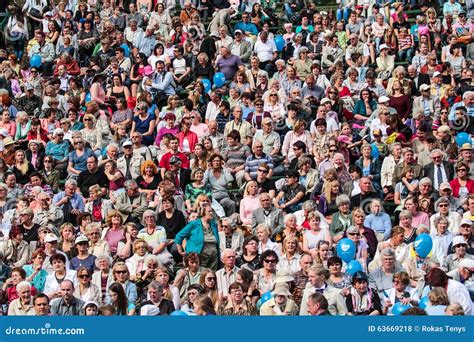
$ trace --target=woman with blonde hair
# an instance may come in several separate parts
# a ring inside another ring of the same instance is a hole
[[[89,238],[89,254],[97,256],[102,255],[106,255],[110,256],[110,250],[109,246],[107,242],[101,239],[102,230],[99,223],[89,223],[86,227],[85,231],[85,235]]]
[[[252,222],[252,215],[254,211],[260,207],[257,182],[253,181],[248,181],[245,187],[243,198],[240,203],[240,215],[243,226],[244,225],[250,226]]]
[[[300,243],[298,238],[294,236],[288,236],[283,240],[282,247],[282,252],[277,265],[277,272],[283,272],[293,274],[297,273],[301,268],[300,264],[301,252]]]
[[[15,163],[12,170],[16,177],[17,184],[22,185],[29,183],[29,175],[35,170],[32,164],[27,160],[26,153],[22,150],[17,150],[15,153]]]
[[[118,210],[111,210],[108,215],[106,219],[106,227],[102,233],[102,239],[106,241],[109,245],[111,254],[112,256],[116,255],[118,243],[124,238],[125,232],[123,228],[123,220]]]
[[[323,187],[323,194],[320,196],[318,210],[325,216],[329,216],[337,212],[338,210],[336,203],[336,199],[339,194],[341,194],[341,191],[338,180],[334,180],[330,181],[325,181]]]
[[[449,298],[447,293],[445,289],[441,287],[435,287],[428,293],[429,305],[425,309],[428,315],[433,316],[441,315],[445,315],[445,311],[450,304]]]
[[[85,142],[87,142],[96,155],[96,156],[100,156],[102,147],[102,135],[101,131],[97,128],[96,123],[97,122],[93,114],[87,113],[83,118],[84,128],[80,131]]]
[[[276,89],[274,89],[274,85],[280,82],[276,80],[272,80],[271,83],[270,88],[264,95],[264,106],[263,111],[270,113],[271,117],[275,123],[285,119],[286,110],[284,104],[284,99],[282,99],[280,92]]]
[[[75,228],[71,223],[67,222],[62,224],[59,230],[59,239],[57,249],[65,253],[69,260],[77,256],[78,252],[75,246]]]

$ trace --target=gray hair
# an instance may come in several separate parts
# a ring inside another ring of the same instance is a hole
[[[127,190],[133,185],[137,185],[136,181],[134,180],[127,180],[124,184],[124,186]]]
[[[396,142],[392,144],[391,144],[389,148],[391,154],[392,153],[393,153],[394,148],[398,146],[400,147],[402,146],[401,143],[397,142]]]
[[[265,230],[268,234],[269,235],[271,234],[271,230],[270,226],[265,223],[262,223],[258,224],[255,230],[256,231],[257,231],[261,228],[265,229]]]
[[[309,200],[305,201],[302,205],[302,209],[305,210],[313,211],[316,207],[315,202],[312,200]]]
[[[294,214],[290,213],[291,214],[286,214],[283,219],[284,224],[286,224],[287,223],[289,219],[294,218],[296,219],[296,216]]]
[[[151,261],[153,261],[159,265],[161,265],[161,264],[156,255],[150,254],[146,256],[144,260],[145,266]]]
[[[440,223],[445,223],[449,228],[449,221],[447,217],[441,216],[439,216],[434,219],[434,223],[435,227]]]
[[[1,182],[3,183],[0,183],[0,188],[2,188],[6,191],[8,191],[8,187],[5,183]]]
[[[425,233],[429,234],[430,232],[430,230],[428,226],[424,224],[420,224],[417,228],[416,231],[416,235],[421,235],[419,234]]]
[[[99,263],[100,261],[105,260],[108,262],[109,267],[112,266],[113,260],[109,255],[105,254],[98,254],[95,260],[95,265],[98,269]]]
[[[160,293],[162,293],[164,289],[163,290],[163,285],[158,282],[156,280],[152,280],[148,286],[147,285],[147,290],[149,289],[153,289]]]
[[[31,284],[27,281],[23,281],[19,282],[16,286],[16,290],[19,291],[19,289],[26,288],[29,290],[30,288],[31,290]]]
[[[443,151],[439,149],[433,149],[430,154],[430,156],[434,156],[432,155],[437,154],[443,155]]]
[[[432,182],[430,178],[426,177],[422,178],[419,182],[420,186],[422,184],[427,184],[432,185]]]
[[[350,200],[349,196],[345,194],[341,194],[336,197],[336,207],[338,207],[342,205],[342,204],[349,203],[350,205]]]
[[[395,257],[395,252],[392,248],[388,247],[384,249],[383,249],[381,253],[382,256],[391,257]]]
[[[111,147],[115,147],[115,148],[119,149],[119,146],[117,144],[113,143],[109,143],[108,148],[107,146],[107,150],[108,152]]]
[[[66,179],[65,186],[72,185],[76,187],[77,187],[77,181],[73,179],[68,179],[67,181]]]
[[[468,91],[464,93],[462,97],[463,100],[465,100],[469,98],[470,96],[474,96],[474,91]]]
[[[157,216],[156,212],[150,209],[148,209],[143,213],[142,218],[143,223],[145,223],[144,217],[145,218],[147,216],[152,216],[156,222],[157,218]]]
[[[226,221],[228,223],[232,230],[235,230],[237,225],[236,224],[236,223],[233,218],[229,217],[224,217],[221,219],[221,223],[222,222]]]
[[[299,158],[297,165],[298,169],[302,167],[305,164],[309,162],[310,163],[311,163],[311,159],[309,157],[303,156]]]

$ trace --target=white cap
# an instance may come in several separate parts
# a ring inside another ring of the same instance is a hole
[[[459,264],[459,268],[467,268],[471,270],[473,270],[474,268],[474,261],[473,259],[469,259],[465,258],[461,260]]]
[[[378,103],[380,104],[383,103],[391,101],[389,100],[391,99],[386,96],[380,96],[378,99]]]
[[[45,235],[44,241],[47,243],[56,242],[58,241],[58,237],[54,234],[53,233],[49,233]]]
[[[467,246],[467,243],[463,237],[459,235],[453,238],[452,246],[453,248],[458,245],[462,244],[466,244]]]
[[[463,219],[460,224],[460,226],[467,225],[472,226],[472,221],[469,219]]]
[[[433,78],[439,76],[443,75],[438,71],[435,71],[433,74]]]
[[[381,52],[383,49],[390,49],[388,45],[386,44],[381,44],[379,48]]]
[[[76,244],[83,242],[89,242],[89,240],[86,236],[81,234],[81,236],[80,234],[77,238],[76,236],[75,243]]]

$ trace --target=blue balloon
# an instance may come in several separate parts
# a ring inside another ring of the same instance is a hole
[[[431,251],[433,246],[433,242],[431,236],[425,233],[419,235],[416,239],[414,243],[414,247],[416,252],[421,258],[425,258],[428,256]]]
[[[425,309],[429,304],[429,300],[428,296],[425,296],[421,298],[418,304],[418,307],[422,309]]]
[[[204,79],[201,80],[202,84],[203,82],[204,88],[205,93],[208,93],[211,89],[211,84],[210,80],[204,78]]]
[[[285,41],[282,35],[277,35],[274,39],[275,44],[278,52],[281,52],[285,46]]]
[[[215,86],[218,87],[222,87],[225,83],[226,79],[224,74],[221,72],[217,72],[213,77],[213,81]]]
[[[87,92],[85,97],[85,101],[86,105],[87,103],[91,102],[91,96],[90,92]]]
[[[392,308],[392,313],[395,315],[400,315],[405,311],[411,307],[411,305],[404,305],[400,302],[397,302]]]
[[[362,266],[358,260],[352,260],[347,264],[346,273],[352,276],[357,272],[359,271],[363,271],[363,270]]]
[[[466,143],[471,143],[472,145],[472,140],[469,134],[465,132],[461,132],[456,135],[456,142],[459,147]]]
[[[129,57],[130,55],[130,49],[128,45],[124,43],[120,46],[120,47],[124,49],[124,53],[125,57]]]
[[[354,259],[356,251],[356,247],[353,241],[347,238],[344,238],[339,241],[336,248],[337,254],[341,259],[347,263]]]
[[[174,311],[169,315],[172,316],[187,316],[189,315],[185,312],[180,310],[176,310],[178,311]]]
[[[42,59],[40,55],[38,54],[33,54],[30,59],[30,66],[33,67],[39,68],[40,67],[42,63]]]
[[[375,144],[371,144],[371,157],[374,158],[378,158],[380,156],[380,152],[376,145]]]
[[[261,301],[261,304],[263,304],[269,300],[273,298],[272,292],[270,291],[268,291],[264,293],[261,297],[259,301]]]

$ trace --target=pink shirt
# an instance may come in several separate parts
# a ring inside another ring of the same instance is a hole
[[[123,231],[121,230],[115,231],[111,229],[108,229],[105,236],[104,235],[104,240],[108,243],[110,248],[110,252],[114,254],[117,252],[117,248],[119,241],[121,241],[124,237]]]
[[[418,214],[417,215],[412,217],[412,225],[413,227],[417,227],[421,224],[423,224],[429,227],[430,227],[430,220],[428,214],[427,214],[423,212],[418,212]]]
[[[240,203],[240,214],[242,222],[245,225],[251,224],[252,218],[252,212],[261,207],[259,201],[258,196],[253,197],[249,196],[243,198]]]

